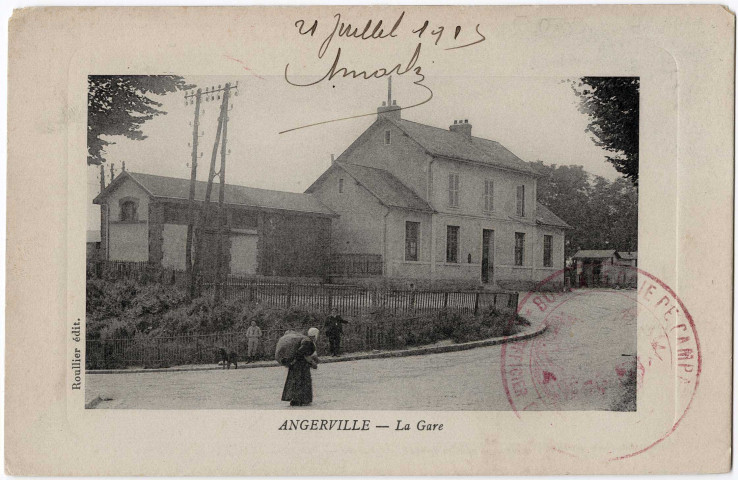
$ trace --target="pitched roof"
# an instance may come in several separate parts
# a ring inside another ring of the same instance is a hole
[[[311,194],[286,192],[226,184],[224,194],[224,200],[226,204],[316,214],[332,216],[337,215],[321,202]],[[92,201],[98,204],[102,198],[112,192],[117,186],[122,178],[129,177],[142,187],[149,195],[159,198],[180,199],[185,200],[189,199],[190,180],[127,171],[122,174]],[[197,180],[195,188],[195,200],[204,201],[207,186],[207,182]],[[211,202],[218,201],[220,185],[214,182],[211,194]]]
[[[571,258],[595,258],[599,259],[604,258],[609,258],[615,255],[619,256],[615,250],[580,250]]]
[[[386,170],[353,164],[335,163],[343,169],[357,181],[378,198],[381,203],[387,206],[396,207],[429,212],[434,212],[429,204],[393,175]]]
[[[431,154],[451,158],[483,163],[532,175],[540,175],[526,163],[499,143],[495,141],[473,136],[469,138],[462,134],[445,129],[422,124],[403,119],[385,117]]]
[[[553,212],[543,205],[537,202],[536,223],[544,225],[553,226],[568,229],[573,228],[553,213]]]

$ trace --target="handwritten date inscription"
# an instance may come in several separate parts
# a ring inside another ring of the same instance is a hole
[[[297,20],[294,25],[298,34],[304,38],[313,38],[325,34],[317,52],[317,59],[321,61],[334,44],[336,53],[328,56],[332,59],[323,76],[317,80],[304,83],[296,81],[289,63],[285,65],[284,77],[286,82],[295,87],[310,87],[325,81],[333,81],[336,77],[360,80],[376,79],[395,74],[400,76],[410,73],[414,74],[413,84],[426,90],[428,95],[423,101],[402,108],[413,108],[429,102],[433,97],[433,91],[423,83],[425,77],[421,63],[421,55],[424,41],[430,42],[433,48],[442,48],[446,50],[456,50],[473,46],[485,41],[486,37],[481,32],[479,23],[472,29],[457,25],[449,27],[444,25],[434,25],[428,20],[410,25],[403,10],[394,22],[385,24],[382,20],[371,19],[354,24],[345,21],[339,12],[333,16],[334,21],[323,29],[318,19],[312,21],[301,19]],[[345,58],[340,41],[365,41],[393,39],[400,36],[416,36],[419,40],[413,51],[406,54],[407,62],[395,62],[372,69],[359,69],[351,67],[351,59]],[[331,120],[286,130],[282,133],[310,126],[374,114],[370,113]]]

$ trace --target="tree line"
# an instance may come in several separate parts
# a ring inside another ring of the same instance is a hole
[[[612,181],[599,176],[592,175],[585,171],[582,166],[546,165],[540,161],[530,164],[542,176],[538,181],[537,193],[538,201],[549,208],[558,216],[574,228],[566,232],[565,255],[567,259],[581,249],[613,249],[621,251],[636,251],[638,243],[638,191],[631,181],[622,177]]]

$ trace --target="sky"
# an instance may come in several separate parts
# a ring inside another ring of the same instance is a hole
[[[330,164],[331,153],[338,157],[375,119],[376,108],[387,99],[387,78],[358,82],[322,82],[312,87],[296,87],[287,83],[282,76],[184,76],[188,82],[202,88],[238,82],[238,96],[232,97],[228,126],[227,183],[302,193]],[[446,129],[455,120],[468,118],[474,136],[498,141],[523,160],[562,165],[582,165],[586,171],[612,180],[620,176],[604,156],[608,153],[596,146],[585,130],[589,118],[577,110],[578,101],[566,79],[547,77],[428,77],[424,83],[434,91],[429,103],[402,111],[402,118]],[[146,139],[140,142],[122,137],[105,137],[116,144],[106,147],[106,185],[110,180],[109,165],[114,164],[117,175],[124,160],[126,170],[189,179],[194,105],[185,104],[183,92],[157,97],[167,114],[156,117],[141,126]],[[214,141],[220,101],[202,103],[199,148],[203,155],[198,164],[197,180],[206,180]],[[392,98],[402,107],[422,102],[427,96],[427,91],[398,76],[392,83]],[[88,229],[99,230],[99,208],[90,202],[100,192],[99,167],[91,165],[88,169]],[[280,133],[300,126],[362,114],[370,115]],[[316,80],[309,77],[296,77],[292,81],[306,83]]]

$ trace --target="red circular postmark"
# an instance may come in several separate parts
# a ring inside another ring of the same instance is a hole
[[[544,292],[546,286],[561,285],[565,270],[556,272],[538,285],[537,291],[528,293],[518,305],[518,314],[547,326],[543,334],[526,340],[504,344],[501,351],[501,374],[508,401],[518,417],[545,424],[546,433],[536,440],[541,441],[549,436],[555,450],[574,455],[585,454],[590,458],[618,460],[638,455],[661,442],[674,432],[688,410],[698,387],[702,363],[699,341],[693,319],[681,300],[670,287],[650,273],[630,266],[636,275],[635,289],[582,289],[566,292]],[[560,415],[532,413],[556,410]],[[586,453],[580,450],[586,444]]]

